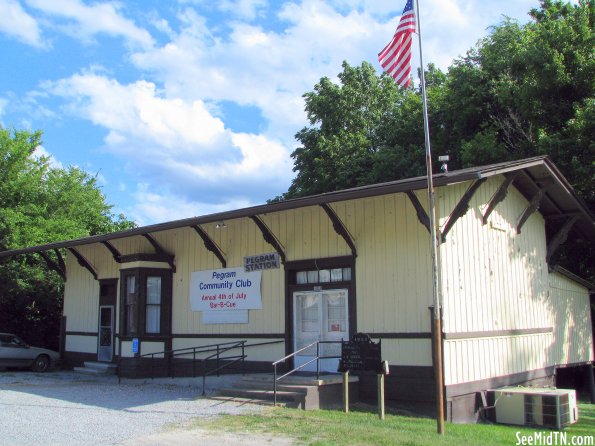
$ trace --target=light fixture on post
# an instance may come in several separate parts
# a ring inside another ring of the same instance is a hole
[[[224,221],[221,221],[217,222],[215,227],[217,228],[215,229],[223,229],[227,227]]]
[[[442,163],[441,167],[441,171],[444,173],[448,173],[448,166],[447,164],[449,160],[449,155],[438,156],[439,161]]]

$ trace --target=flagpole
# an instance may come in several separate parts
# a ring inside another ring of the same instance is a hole
[[[421,29],[419,13],[419,0],[415,0],[416,22],[418,31],[420,62],[421,84],[423,110],[425,141],[426,160],[428,191],[429,209],[429,220],[431,232],[431,245],[433,297],[433,345],[435,364],[436,397],[437,434],[444,434],[444,408],[443,385],[441,309],[440,298],[438,253],[439,249],[439,242],[437,238],[435,199],[435,192],[433,182],[431,151],[425,82],[421,35]]]

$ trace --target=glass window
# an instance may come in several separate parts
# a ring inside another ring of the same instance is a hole
[[[331,275],[330,270],[326,269],[319,271],[319,281],[322,283],[330,282],[330,279]]]
[[[351,279],[351,268],[343,268],[343,281],[350,281]]]
[[[296,283],[299,284],[306,284],[307,282],[307,272],[305,271],[298,271],[296,275]]]
[[[350,267],[343,267],[345,268],[322,269],[318,270],[296,271],[295,283],[299,285],[324,283],[348,281],[352,281],[352,272]]]
[[[343,280],[342,268],[335,268],[331,270],[331,281],[334,282],[338,282]]]
[[[148,276],[146,283],[147,288],[146,301],[146,327],[145,329],[146,333],[160,333],[161,299],[161,277],[157,276]]]
[[[137,317],[137,304],[136,281],[136,276],[127,276],[126,281],[126,332],[130,335],[137,334]]]

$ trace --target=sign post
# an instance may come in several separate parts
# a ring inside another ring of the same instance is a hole
[[[349,411],[349,371],[344,371],[343,374],[343,409],[344,413],[348,413]]]
[[[374,371],[378,376],[378,409],[380,418],[384,420],[384,375],[388,373],[388,363],[381,360],[381,341],[374,343],[371,339],[369,335],[362,333],[355,333],[349,341],[342,341],[341,363],[340,361],[339,371],[343,373],[343,409],[346,414],[349,410],[349,371]]]

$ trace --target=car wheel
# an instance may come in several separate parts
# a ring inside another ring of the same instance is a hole
[[[33,371],[38,372],[44,372],[48,370],[50,363],[49,357],[45,355],[39,355],[35,360],[33,364]]]

